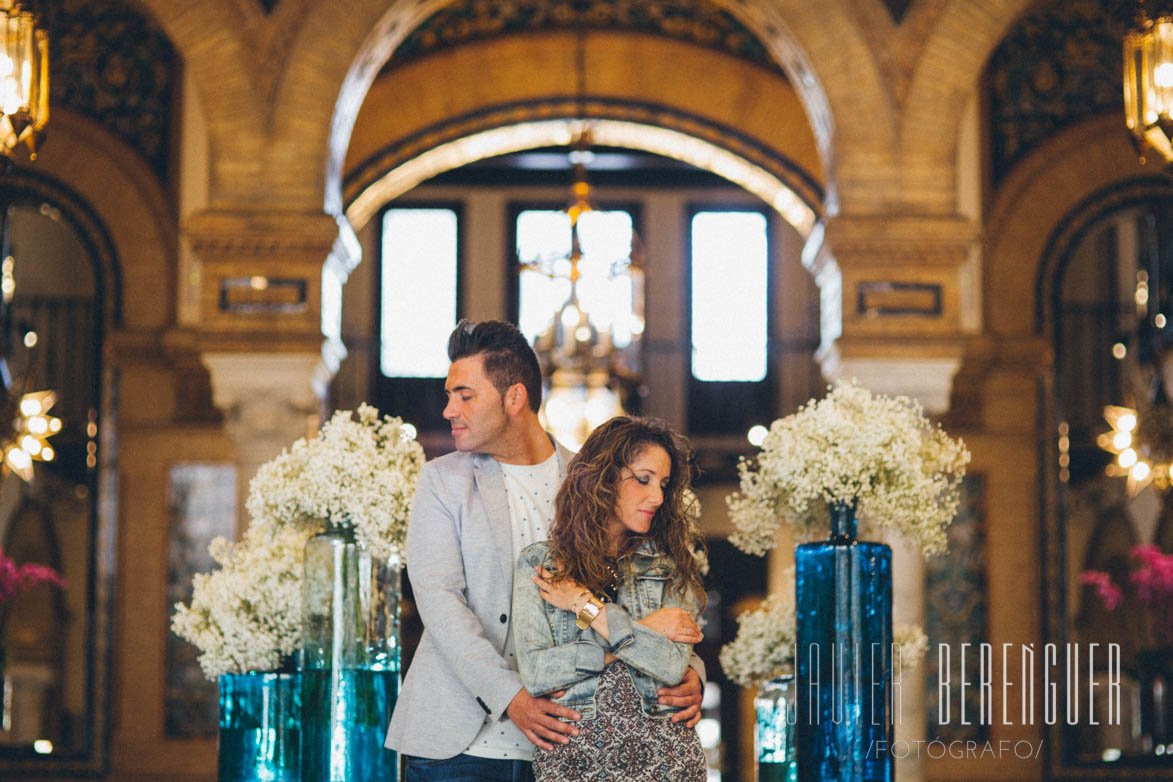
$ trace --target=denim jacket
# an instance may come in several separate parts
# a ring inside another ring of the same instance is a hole
[[[657,688],[679,684],[690,664],[691,645],[669,641],[666,637],[645,627],[636,621],[664,606],[678,606],[695,615],[698,605],[690,591],[682,597],[673,583],[674,561],[645,539],[631,556],[635,579],[626,578],[618,589],[618,602],[605,604],[610,641],[606,640],[593,629],[579,630],[575,614],[554,607],[542,598],[536,584],[531,580],[536,564],[551,569],[548,543],[539,541],[521,551],[514,579],[513,612],[514,641],[522,682],[533,696],[564,689],[566,693],[555,701],[579,711],[584,719],[595,718],[595,689],[604,667],[604,652],[610,652],[626,664],[641,698],[644,713],[654,718],[667,718],[679,708],[659,705]]]

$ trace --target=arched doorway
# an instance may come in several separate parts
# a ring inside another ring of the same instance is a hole
[[[30,171],[15,170],[0,183],[0,209],[4,209],[4,245],[11,295],[3,309],[4,357],[12,377],[7,394],[53,389],[57,400],[49,413],[62,422],[60,430],[49,438],[53,458],[35,463],[29,482],[8,471],[0,488],[0,547],[19,563],[38,562],[56,569],[68,583],[61,592],[39,587],[4,604],[0,625],[0,642],[6,646],[5,713],[13,716],[0,731],[0,753],[9,768],[45,771],[98,770],[106,764],[112,556],[116,510],[109,480],[114,462],[114,376],[103,355],[104,336],[120,323],[121,283],[118,261],[106,229],[88,204],[61,183]]]

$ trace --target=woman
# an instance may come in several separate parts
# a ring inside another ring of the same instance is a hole
[[[690,525],[686,510],[690,473],[688,445],[662,421],[618,416],[597,428],[568,465],[566,479],[555,500],[555,517],[548,542],[532,544],[521,553],[514,581],[514,629],[521,679],[532,695],[562,692],[555,700],[580,712],[579,735],[549,751],[537,749],[533,760],[536,780],[704,781],[705,762],[696,731],[669,720],[675,709],[658,705],[657,688],[679,683],[689,666],[692,644],[701,639],[693,618],[703,606],[704,592],[693,550],[703,544]]]

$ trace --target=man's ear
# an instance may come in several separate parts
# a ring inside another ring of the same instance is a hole
[[[528,394],[523,383],[515,383],[507,389],[504,398],[506,409],[511,415],[515,415],[528,405]]]

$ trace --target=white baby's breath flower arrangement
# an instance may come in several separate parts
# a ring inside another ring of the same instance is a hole
[[[765,682],[778,676],[793,672],[796,629],[794,574],[792,568],[784,576],[785,586],[781,592],[772,593],[756,608],[744,612],[738,616],[738,631],[735,639],[723,645],[719,653],[719,661],[726,676],[740,686],[759,687]],[[897,626],[894,633],[894,655],[898,654],[901,668],[910,669],[917,667],[924,656],[928,644],[927,637],[918,625]]]
[[[353,524],[358,538],[378,560],[402,559],[408,517],[424,455],[411,429],[396,417],[379,417],[377,409],[363,403],[356,411],[337,411],[315,437],[299,440],[289,449],[260,468],[251,482],[246,507],[252,519],[241,540],[234,544],[217,537],[208,548],[220,569],[194,577],[191,606],[176,603],[171,629],[201,650],[199,661],[205,675],[212,679],[221,674],[274,670],[300,646],[303,623],[302,601],[304,548],[308,538],[326,528],[327,523]]]
[[[894,643],[899,651],[900,665],[912,668],[917,667],[923,659],[928,649],[928,638],[920,626],[914,625],[897,626],[894,633]]]
[[[298,440],[286,451],[260,468],[251,482],[246,508],[253,517],[316,532],[327,523],[354,525],[358,537],[377,559],[402,558],[408,517],[419,473],[425,460],[423,449],[401,419],[388,416],[379,418],[377,409],[363,403],[356,412],[338,411],[323,425],[316,437]]]
[[[231,543],[222,537],[215,538],[208,549],[221,568],[194,576],[191,606],[176,603],[172,623],[173,632],[201,649],[199,663],[206,676],[212,680],[221,674],[276,670],[299,646],[302,629],[301,591],[303,550],[310,531],[287,527],[250,527],[240,542]]]
[[[692,489],[686,489],[683,494],[683,502],[685,513],[691,536],[694,540],[703,542],[705,537],[701,522],[702,510],[700,500]],[[692,555],[697,564],[701,576],[709,574],[710,567],[706,547],[699,545],[691,549]]]
[[[738,618],[738,631],[735,639],[723,645],[719,653],[719,659],[723,672],[729,679],[742,686],[756,687],[775,677],[792,671],[796,628],[794,593],[793,588],[782,592],[770,594],[758,608],[744,612]]]
[[[828,529],[828,504],[854,505],[862,528],[873,533],[894,528],[918,543],[928,555],[946,550],[945,529],[956,514],[959,504],[959,489],[970,455],[961,440],[951,438],[929,422],[920,404],[911,398],[876,395],[854,383],[835,386],[824,399],[809,402],[793,414],[773,422],[756,458],[740,462],[740,490],[726,499],[736,532],[729,539],[745,552],[761,555],[774,546],[776,529],[781,522],[790,523],[798,540],[807,540]]]

